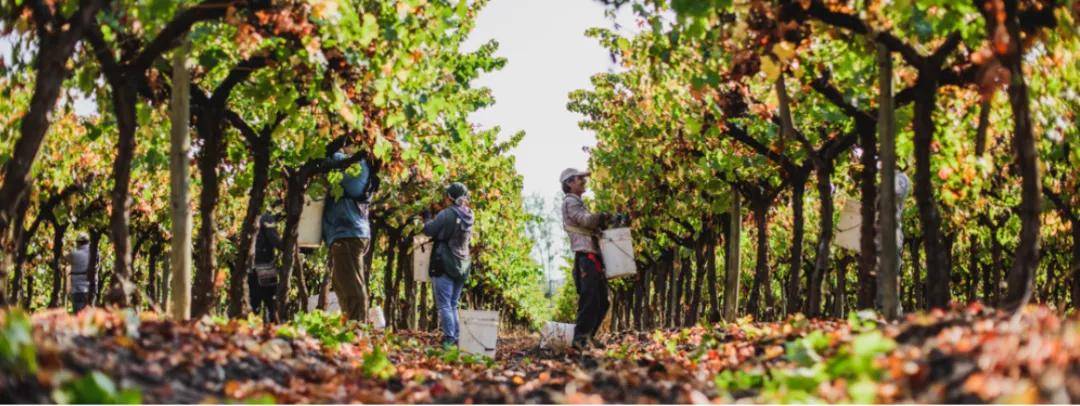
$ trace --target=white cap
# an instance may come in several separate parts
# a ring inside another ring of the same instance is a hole
[[[574,177],[579,176],[589,176],[591,172],[584,171],[580,171],[574,168],[568,168],[561,172],[560,179],[560,183],[564,183],[568,180]]]

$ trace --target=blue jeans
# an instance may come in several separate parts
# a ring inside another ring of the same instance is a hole
[[[457,345],[459,338],[459,327],[457,311],[463,283],[455,280],[447,276],[438,276],[432,278],[434,289],[434,295],[435,303],[443,333],[442,344],[448,344]]]

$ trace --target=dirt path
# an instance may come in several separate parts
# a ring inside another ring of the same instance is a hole
[[[84,378],[99,370],[120,388],[137,389],[143,402],[164,403],[222,402],[237,399],[294,402],[437,403],[696,403],[744,400],[787,402],[803,400],[905,402],[986,402],[990,401],[1069,402],[1080,400],[1080,323],[1061,319],[1048,309],[1034,306],[1017,322],[987,309],[971,308],[913,316],[901,325],[882,326],[870,321],[808,320],[797,318],[775,323],[739,322],[721,326],[605,336],[604,346],[578,355],[538,348],[535,334],[518,334],[502,337],[495,360],[477,358],[432,346],[437,340],[433,333],[351,331],[346,343],[334,348],[312,337],[341,331],[284,334],[278,326],[263,326],[238,320],[179,324],[133,313],[93,311],[74,316],[58,313],[36,313],[31,322],[37,369],[32,373],[7,367],[0,380],[0,402],[52,403],[61,392],[77,398],[87,391]],[[7,322],[4,335],[14,331]]]

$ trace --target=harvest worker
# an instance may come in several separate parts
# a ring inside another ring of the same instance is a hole
[[[435,292],[435,300],[443,335],[442,342],[443,346],[457,346],[460,338],[457,311],[462,288],[469,275],[470,260],[469,247],[474,219],[472,211],[468,206],[468,191],[464,184],[455,182],[446,187],[444,198],[445,207],[432,220],[425,219],[423,230],[424,234],[432,238],[434,243],[430,268],[430,274]]]
[[[370,196],[377,182],[372,177],[372,168],[366,160],[362,160],[343,170],[343,178],[340,182],[340,194],[332,189],[327,195],[322,222],[323,239],[330,247],[329,255],[333,289],[336,293],[343,313],[348,319],[362,321],[367,314],[368,296],[366,282],[363,278],[363,256],[369,247],[370,238],[369,209]],[[343,152],[335,152],[330,162],[341,162],[347,158]]]
[[[249,292],[252,309],[256,314],[263,314],[266,322],[276,321],[277,314],[275,296],[279,279],[278,270],[275,265],[278,251],[283,248],[283,244],[274,226],[274,216],[269,213],[264,213],[260,218],[259,228],[257,232],[255,248],[254,268],[248,275]]]
[[[87,234],[83,233],[79,233],[76,240],[76,248],[66,257],[67,261],[70,266],[68,286],[70,290],[70,296],[73,307],[73,312],[77,313],[88,305],[90,288],[89,267],[89,238]]]
[[[560,174],[560,182],[565,196],[562,209],[563,227],[567,231],[574,256],[573,278],[579,298],[572,345],[576,350],[582,350],[592,341],[609,308],[608,291],[608,283],[600,255],[597,237],[610,216],[603,213],[589,213],[581,196],[586,190],[586,183],[589,173],[569,167]]]

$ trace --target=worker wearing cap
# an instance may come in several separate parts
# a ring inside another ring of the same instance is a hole
[[[586,184],[589,173],[569,167],[560,174],[560,182],[565,196],[562,209],[563,226],[568,233],[574,257],[573,278],[578,296],[578,306],[572,346],[576,349],[584,349],[593,339],[609,308],[608,285],[597,241],[597,237],[610,216],[603,213],[592,213],[587,209],[581,196],[586,190]]]
[[[76,247],[67,257],[67,261],[70,266],[68,286],[70,291],[70,296],[73,307],[73,312],[77,313],[88,305],[90,292],[89,263],[89,237],[84,233],[79,233],[76,240]]]
[[[423,233],[433,239],[434,245],[429,273],[433,284],[436,308],[443,333],[442,344],[449,347],[458,345],[460,337],[459,332],[458,307],[462,289],[469,276],[470,260],[469,248],[474,220],[474,216],[469,206],[468,190],[464,184],[455,181],[446,188],[443,201],[445,207],[432,219],[425,219]]]

